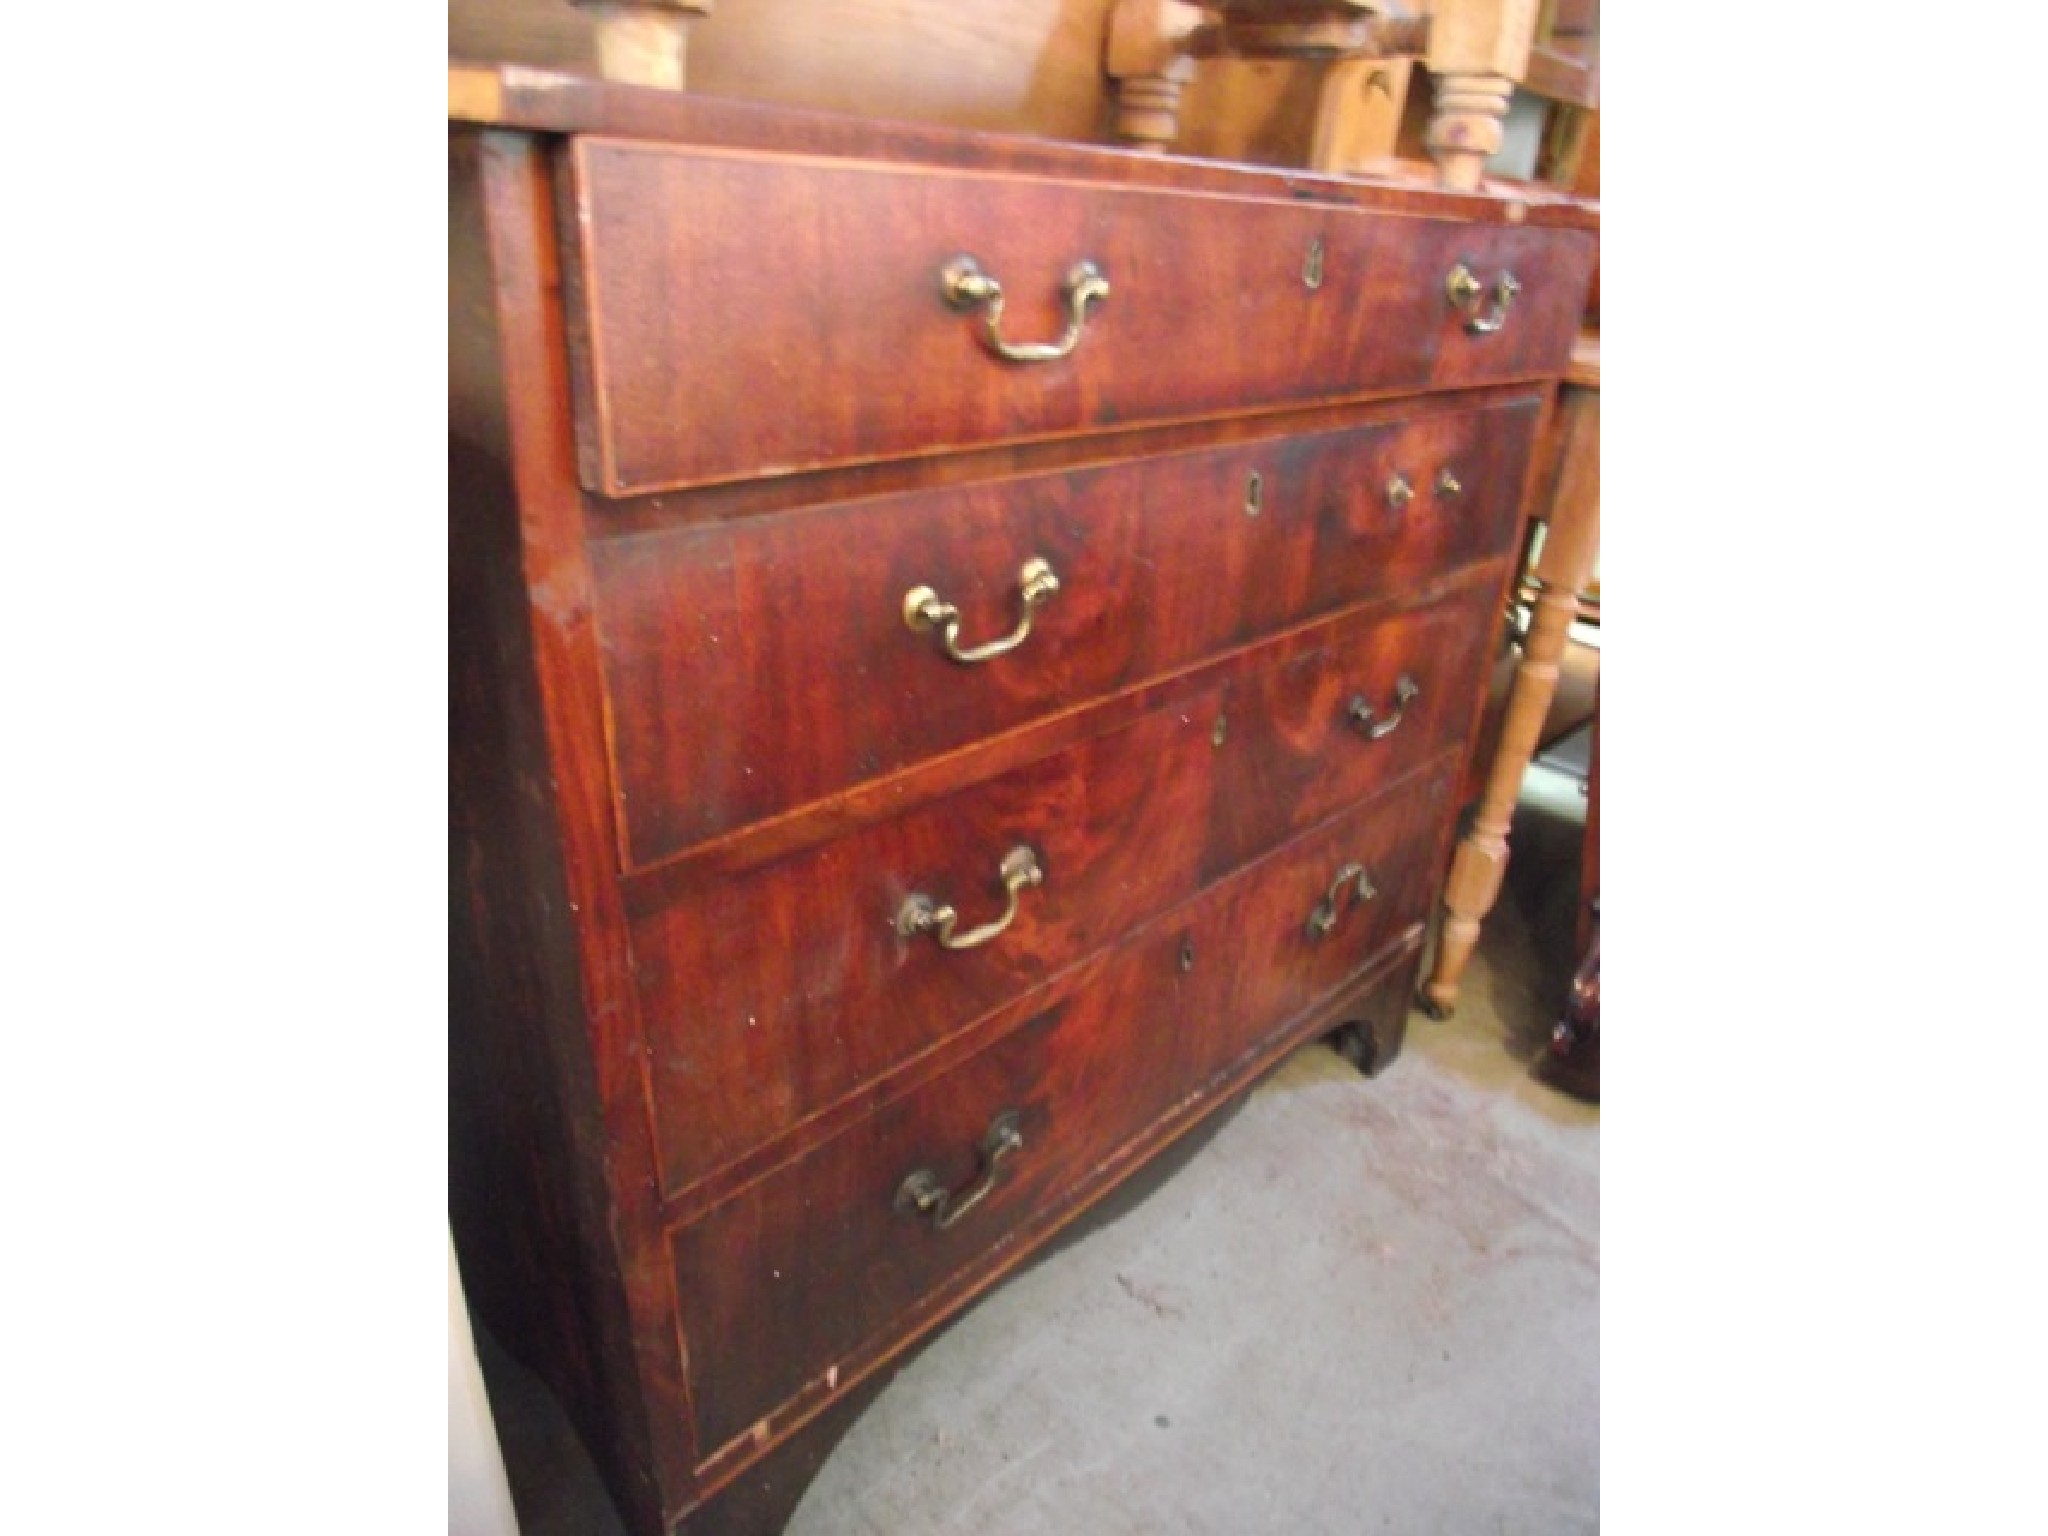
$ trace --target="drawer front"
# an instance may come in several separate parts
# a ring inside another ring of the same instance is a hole
[[[1273,1024],[1316,1006],[1405,933],[1427,921],[1438,883],[1459,762],[1448,753],[1400,788],[1266,866],[1256,886],[1246,883],[1193,934],[1195,953],[1227,957],[1206,1004],[1187,1022],[1181,1062],[1191,1081],[1234,1062],[1269,1036]]]
[[[1065,1205],[1115,1152],[1365,966],[1426,909],[1428,871],[1452,767],[1447,757],[1430,776],[1417,776],[1370,806],[1328,825],[1151,925],[1092,967],[1078,990],[968,1060],[917,1087],[679,1230],[671,1243],[685,1340],[716,1341],[717,1366],[692,1381],[700,1450],[708,1458],[800,1393],[825,1390],[888,1340],[888,1333],[931,1291],[992,1259],[1021,1225]],[[1329,932],[1311,939],[1306,925],[1337,864],[1369,858],[1378,895],[1361,905],[1349,894]],[[946,1207],[921,1216],[903,1191],[920,1172],[927,1188],[951,1193]],[[990,1136],[1007,1115],[1022,1144],[992,1157]]]
[[[1217,757],[1203,877],[1213,879],[1418,767],[1464,734],[1477,706],[1484,668],[1502,632],[1499,582],[1490,577],[1462,591],[1346,629],[1332,645],[1228,685],[1222,703],[1225,739]]]
[[[602,540],[592,550],[624,863],[643,868],[708,839],[1040,717],[1170,673],[1303,621],[1406,588],[1510,547],[1538,400],[1484,409],[816,508],[771,517]],[[1025,616],[1026,565],[1043,560],[1060,585],[1029,613],[1031,630],[1010,653],[968,665],[948,657],[938,629],[914,630],[905,620],[906,596],[921,587],[958,610],[956,646],[963,651],[1015,635]]]
[[[1058,181],[1034,177],[722,152],[579,138],[569,152],[572,219],[567,255],[581,473],[589,489],[612,496],[1317,399],[1533,377],[1561,369],[1579,320],[1594,253],[1590,234],[1311,203]],[[999,341],[1030,346],[1064,340],[1073,316],[1062,282],[1079,261],[1093,261],[1109,284],[1107,295],[1087,306],[1073,350],[1051,361],[1006,361],[990,347],[984,308],[960,313],[946,301],[942,272],[964,253],[1001,287]],[[1463,262],[1482,287],[1468,311],[1451,301],[1446,279]],[[1520,282],[1497,331],[1474,333],[1468,322],[1494,319],[1501,273]]]

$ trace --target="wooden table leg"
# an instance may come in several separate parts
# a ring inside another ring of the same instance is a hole
[[[1472,826],[1458,846],[1445,889],[1445,913],[1433,969],[1419,1003],[1435,1019],[1448,1018],[1455,1008],[1460,978],[1480,935],[1482,921],[1498,899],[1508,859],[1507,835],[1520,788],[1554,694],[1570,625],[1579,614],[1578,593],[1586,586],[1598,548],[1599,502],[1599,389],[1568,386],[1561,392],[1562,466],[1535,575],[1538,596],[1511,691],[1494,760]]]

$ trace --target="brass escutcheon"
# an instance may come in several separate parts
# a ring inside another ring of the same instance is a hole
[[[1389,504],[1397,511],[1404,509],[1413,498],[1415,493],[1412,484],[1404,474],[1397,472],[1389,479],[1385,487],[1385,495]]]

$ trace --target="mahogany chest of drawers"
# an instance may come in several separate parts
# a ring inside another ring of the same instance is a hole
[[[1532,453],[1579,317],[1594,253],[1588,209],[801,116],[567,81],[515,90],[509,72],[490,107],[451,125],[451,1219],[477,1311],[563,1398],[631,1523],[645,1532],[773,1529],[838,1424],[902,1352],[1297,1043],[1357,1022],[1376,1066],[1397,1051],[1519,528]]]

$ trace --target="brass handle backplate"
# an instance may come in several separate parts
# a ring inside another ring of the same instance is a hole
[[[1485,287],[1467,264],[1459,262],[1446,277],[1446,293],[1451,303],[1466,314],[1465,329],[1471,335],[1489,334],[1500,330],[1504,324],[1510,307],[1522,286],[1510,271],[1503,269],[1493,286],[1493,312],[1489,315],[1480,315],[1480,309],[1485,300]]]
[[[1405,672],[1397,680],[1395,687],[1395,705],[1391,712],[1383,717],[1378,716],[1362,695],[1354,696],[1347,707],[1346,715],[1349,722],[1364,733],[1369,740],[1379,740],[1389,735],[1401,724],[1407,706],[1419,696],[1419,685]]]
[[[1362,864],[1351,862],[1342,866],[1334,876],[1323,899],[1317,903],[1307,922],[1307,935],[1312,940],[1318,940],[1325,936],[1335,927],[1340,915],[1340,906],[1344,892],[1348,887],[1355,892],[1354,907],[1363,905],[1380,894],[1371,882],[1368,871]]]
[[[963,254],[952,259],[941,270],[941,291],[948,306],[961,313],[982,310],[981,341],[987,350],[1006,361],[1027,363],[1057,360],[1072,353],[1080,340],[1088,318],[1089,306],[1108,297],[1111,284],[1093,261],[1081,260],[1068,271],[1061,288],[1069,316],[1064,334],[1052,343],[1013,343],[1003,339],[1000,328],[1005,302],[1001,284],[983,270],[974,256]]]
[[[937,631],[946,654],[955,661],[966,665],[983,662],[1010,652],[1029,636],[1037,610],[1060,590],[1060,580],[1048,561],[1035,556],[1024,563],[1018,573],[1021,616],[1012,633],[974,648],[962,649],[959,644],[960,617],[956,606],[941,599],[931,586],[916,586],[903,597],[902,612],[906,625],[916,632]]]
[[[1033,849],[1023,844],[1008,851],[999,864],[999,874],[1007,895],[1007,906],[1001,917],[963,934],[954,933],[959,918],[956,909],[920,893],[909,896],[899,910],[894,924],[899,935],[907,939],[930,931],[944,949],[961,950],[979,947],[1001,934],[1017,916],[1021,889],[1042,884],[1044,876]]]
[[[1002,1160],[1023,1147],[1019,1113],[1013,1109],[1000,1112],[990,1124],[979,1148],[979,1174],[974,1183],[957,1194],[947,1189],[929,1168],[920,1168],[907,1175],[898,1188],[893,1203],[897,1213],[909,1213],[928,1219],[935,1230],[946,1230],[965,1216],[989,1194],[998,1180]]]

